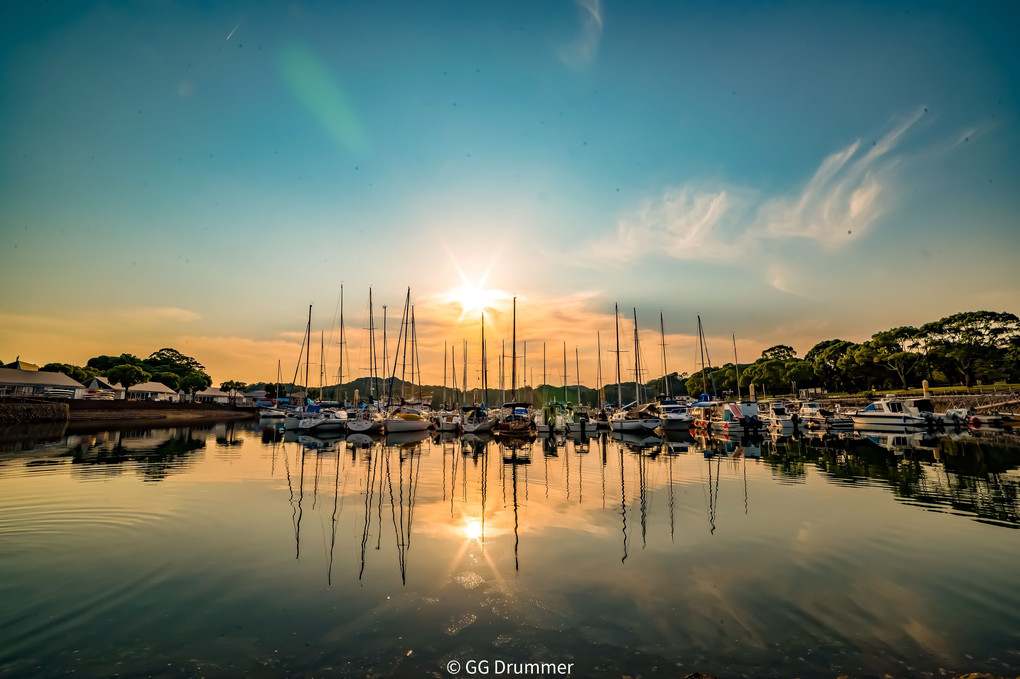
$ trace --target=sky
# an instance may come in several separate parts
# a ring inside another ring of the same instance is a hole
[[[546,382],[563,383],[562,353],[569,353],[568,382],[594,385],[601,356],[603,381],[615,381],[615,304],[620,306],[621,379],[634,379],[633,316],[637,312],[643,378],[662,374],[661,312],[668,370],[694,371],[698,313],[702,317],[714,364],[733,359],[733,336],[741,363],[775,343],[791,344],[801,356],[818,341],[837,337],[861,342],[878,331],[979,308],[1020,313],[1020,131],[1018,111],[1020,7],[1013,3],[693,3],[580,0],[472,2],[213,3],[121,2],[5,3],[0,17],[0,359],[83,364],[90,356],[175,347],[203,362],[216,382],[275,380],[278,360],[292,377],[311,303],[313,335],[324,337],[327,375],[339,373],[339,291],[344,285],[345,380],[368,374],[368,291],[372,288],[377,328],[386,304],[391,356],[406,289],[410,287],[425,383],[442,384],[446,341],[463,376],[463,340],[468,340],[469,383],[479,383],[481,311],[485,310],[492,384],[501,340],[511,355],[512,299],[517,298],[518,355],[527,341],[529,383],[541,383],[541,346],[547,349]]]

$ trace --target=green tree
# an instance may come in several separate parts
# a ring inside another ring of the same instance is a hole
[[[153,367],[164,367],[166,372],[172,372],[180,376],[184,376],[190,372],[195,371],[204,372],[204,366],[192,357],[185,355],[181,352],[173,348],[165,347],[154,352],[144,361],[145,365]]]
[[[764,359],[773,359],[786,360],[796,358],[796,352],[791,346],[787,345],[779,344],[764,350],[761,356]]]
[[[180,379],[176,374],[169,372],[162,372],[160,373],[155,373],[152,378],[152,381],[160,383],[175,391],[179,390],[180,383]]]
[[[231,380],[220,383],[219,388],[225,392],[236,392],[243,391],[247,388],[247,384],[240,381]]]
[[[915,341],[919,331],[914,327],[905,326],[880,332],[874,334],[870,343],[873,353],[871,360],[897,376],[903,389],[908,388],[908,377],[917,367],[923,359],[923,355],[907,350],[918,345]]]
[[[212,379],[206,374],[197,370],[188,373],[180,379],[179,388],[189,394],[193,397],[195,393],[209,388],[212,384]]]
[[[958,313],[921,326],[920,331],[927,354],[933,368],[942,369],[946,374],[955,375],[968,387],[979,377],[996,377],[1002,374],[1002,363],[1010,350],[1020,339],[1020,320],[1015,314],[1003,312],[975,311]]]
[[[126,364],[121,364],[106,371],[106,377],[111,380],[120,384],[125,390],[125,399],[127,399],[130,387],[146,382],[151,378],[151,374],[134,365]]]
[[[49,363],[40,368],[40,371],[61,373],[66,375],[79,382],[84,383],[90,380],[97,373],[91,369],[84,368],[70,364],[60,363]]]

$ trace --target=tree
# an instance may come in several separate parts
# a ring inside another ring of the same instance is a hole
[[[934,367],[940,368],[948,374],[956,374],[967,387],[980,375],[984,377],[996,377],[1001,374],[1001,365],[1010,349],[1020,340],[1020,318],[1011,313],[1003,312],[976,311],[958,313],[921,326],[919,333],[923,340],[928,357]]]
[[[219,387],[222,391],[228,392],[241,391],[245,390],[248,386],[245,382],[230,380],[221,383]]]
[[[127,399],[130,387],[147,381],[151,378],[151,374],[134,365],[126,364],[121,364],[106,371],[106,377],[114,382],[120,383],[125,390],[124,398]]]
[[[894,373],[899,379],[903,389],[908,388],[908,375],[920,362],[923,356],[907,349],[918,345],[914,340],[918,334],[918,329],[911,327],[905,326],[873,334],[870,344],[873,351],[872,360],[880,366]]]
[[[165,366],[169,368],[168,372],[173,372],[182,376],[192,371],[204,371],[204,366],[192,357],[185,355],[181,352],[173,348],[165,347],[154,352],[144,361],[146,365],[153,366]]]
[[[196,370],[188,373],[180,379],[179,386],[180,389],[193,396],[197,391],[201,391],[209,388],[212,384],[211,378],[205,373]]]
[[[764,359],[771,359],[788,360],[796,357],[796,352],[791,346],[779,344],[764,350],[761,356]]]
[[[40,371],[61,373],[66,375],[79,382],[84,383],[99,373],[91,369],[84,368],[70,364],[58,363],[49,363],[40,368]]]
[[[180,383],[180,379],[176,374],[167,372],[153,374],[152,381],[160,383],[175,391],[179,390]]]

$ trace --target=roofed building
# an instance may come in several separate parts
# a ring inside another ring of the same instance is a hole
[[[166,401],[178,401],[178,393],[161,383],[151,381],[128,388],[127,393],[127,400]]]
[[[83,397],[86,391],[85,386],[72,378],[62,373],[40,371],[36,370],[22,370],[10,368],[0,368],[0,396],[15,396],[76,399]]]

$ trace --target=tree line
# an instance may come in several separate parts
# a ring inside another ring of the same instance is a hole
[[[875,333],[869,340],[860,343],[839,339],[821,340],[800,359],[789,345],[777,345],[766,349],[755,362],[739,365],[739,387],[745,392],[752,383],[759,394],[791,393],[803,388],[821,388],[831,392],[856,392],[915,387],[926,379],[930,386],[953,385],[972,386],[978,383],[1020,382],[1020,319],[1014,314],[1003,312],[974,311],[958,313],[917,327],[903,326]],[[737,390],[737,370],[732,362],[719,367],[703,369],[687,378],[686,387],[689,394],[714,393],[720,394]]]
[[[183,391],[190,394],[209,388],[212,384],[212,379],[205,371],[204,366],[195,359],[173,348],[161,348],[144,359],[129,353],[123,353],[118,356],[102,355],[90,358],[84,366],[62,363],[48,363],[39,370],[62,373],[84,384],[96,377],[101,377],[112,383],[119,383],[127,391],[133,386],[151,381],[160,383],[175,391]]]

